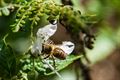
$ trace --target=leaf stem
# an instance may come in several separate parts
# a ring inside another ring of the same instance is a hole
[[[46,60],[42,58],[40,54],[40,59],[42,62],[43,63],[47,64],[53,72],[55,72],[58,77],[62,80],[64,80],[60,74],[55,70],[53,66],[52,66],[46,61],[44,61]],[[40,49],[39,52],[40,53],[41,53]]]
[[[60,74],[55,70],[53,66],[51,66],[48,62],[43,59],[42,58],[42,62],[48,65],[52,71],[54,71],[61,80],[64,80]]]
[[[9,34],[6,34],[3,39],[4,42],[7,47],[6,38],[7,38]]]

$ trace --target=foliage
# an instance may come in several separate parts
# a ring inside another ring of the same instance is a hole
[[[89,26],[96,22],[96,21],[93,17],[95,16],[87,15],[82,15],[79,10],[75,10],[70,6],[65,6],[58,4],[51,0],[14,0],[8,1],[0,0],[0,35],[1,42],[0,40],[0,77],[5,80],[9,79],[18,80],[26,80],[30,78],[29,74],[34,76],[37,72],[40,75],[46,76],[54,74],[54,72],[49,69],[48,65],[46,69],[46,64],[42,63],[42,61],[39,57],[37,58],[33,58],[30,53],[30,48],[35,38],[34,34],[34,30],[41,24],[41,20],[44,18],[50,22],[54,21],[52,20],[57,20],[61,23],[63,20],[66,24],[63,23],[68,30],[73,34],[73,33],[76,34],[80,32],[80,31],[86,33],[84,34],[89,34],[89,29],[88,31]],[[81,57],[81,55],[70,55],[72,56],[68,56],[66,60],[61,61],[61,63],[60,64],[58,59],[56,62],[56,66],[57,71],[59,71],[66,67],[73,62]],[[46,60],[50,62],[52,61],[50,60]],[[47,16],[47,18],[44,17]]]

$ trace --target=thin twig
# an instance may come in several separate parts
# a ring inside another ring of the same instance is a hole
[[[42,62],[43,63],[47,64],[51,70],[55,72],[58,77],[62,80],[64,80],[60,74],[55,70],[53,66],[52,66],[46,61],[44,61],[46,60],[42,58],[40,54],[40,58]],[[39,52],[40,53],[41,53],[40,49]]]
[[[55,70],[53,66],[50,65],[47,61],[43,60],[42,59],[43,63],[44,63],[48,65],[52,71],[54,71],[61,80],[64,80],[60,74]]]

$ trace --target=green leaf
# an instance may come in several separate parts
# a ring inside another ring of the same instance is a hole
[[[4,79],[8,78],[8,79],[13,77],[17,72],[16,63],[16,59],[11,47],[7,45],[7,47],[2,40],[1,42],[0,40],[0,49],[1,47],[0,56],[0,77],[2,77]]]
[[[76,60],[82,57],[81,55],[77,56],[73,55],[71,55],[66,58],[68,59],[62,60],[60,62],[56,62],[57,66],[56,67],[57,71],[59,71],[65,68]],[[49,72],[48,70],[48,72],[46,71],[45,75],[48,75],[46,76],[54,74],[54,72],[53,71]]]
[[[36,20],[35,23],[36,26],[38,24]]]
[[[0,16],[2,16],[2,12],[0,10]]]
[[[34,18],[37,20],[35,21],[40,21],[40,18],[38,17]]]
[[[7,16],[11,13],[10,12],[7,8],[8,7],[4,7],[2,10],[2,13],[6,16]]]
[[[22,22],[20,23],[25,24],[25,21],[23,20],[20,21]]]

